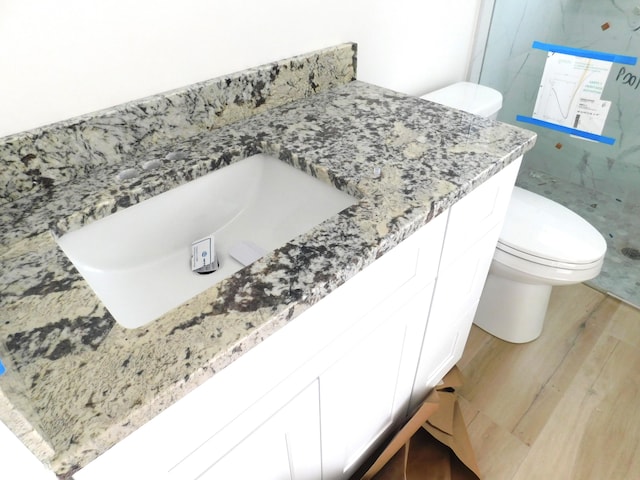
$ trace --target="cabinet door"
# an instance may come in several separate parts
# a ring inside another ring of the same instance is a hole
[[[492,258],[499,230],[495,228],[452,264],[438,277],[417,371],[414,388],[411,399],[411,407],[416,408],[428,393],[447,372],[461,357],[471,326]]]
[[[398,300],[399,305],[387,302],[376,314],[387,318],[368,335],[353,343],[349,351],[320,376],[320,390],[323,478],[331,480],[350,477],[361,462],[398,423],[404,420],[406,414],[432,292],[432,283],[409,299]]]
[[[216,479],[248,479],[283,480],[288,479],[307,480],[316,480],[321,477],[321,464],[318,393],[318,382],[315,381],[237,444],[233,446],[234,432],[223,431],[213,437],[187,460],[191,465],[178,465],[171,473],[171,478]],[[238,430],[232,424],[230,430]],[[242,419],[237,420],[242,424]]]
[[[516,176],[521,162],[521,157],[451,207],[432,306],[427,326],[410,404],[410,408],[416,408],[435,385],[461,357],[485,282],[508,205]]]

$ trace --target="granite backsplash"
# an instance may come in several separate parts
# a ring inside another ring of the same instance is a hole
[[[356,44],[347,43],[279,61],[148,97],[32,130],[0,138],[0,205],[16,200],[30,193],[42,192],[76,178],[91,175],[91,171],[98,167],[132,163],[140,168],[145,160],[145,152],[161,144],[168,145],[204,131],[214,129],[295,100],[306,97],[356,79]]]

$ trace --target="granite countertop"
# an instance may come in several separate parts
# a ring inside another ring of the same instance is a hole
[[[473,189],[533,146],[536,135],[523,129],[474,116],[358,81],[350,81],[218,127],[157,143],[145,151],[144,158],[132,157],[116,164],[97,165],[88,177],[71,179],[53,188],[37,190],[0,206],[3,225],[2,248],[3,290],[0,305],[3,344],[0,353],[8,372],[0,378],[0,418],[60,477],[73,473],[287,323]],[[359,202],[144,327],[129,330],[118,325],[57,246],[51,231],[59,235],[203,174],[258,152],[271,154],[354,195]],[[141,161],[159,159],[163,165],[151,172],[140,169]],[[133,179],[120,182],[115,176],[125,168],[137,169]],[[373,174],[375,166],[381,169],[380,177]]]

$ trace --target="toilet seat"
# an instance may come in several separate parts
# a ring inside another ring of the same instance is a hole
[[[576,265],[569,265],[570,268],[566,268],[560,265],[551,265],[534,262],[506,252],[500,249],[496,249],[490,269],[492,273],[511,280],[528,284],[550,285],[568,285],[587,281],[595,277],[600,273],[604,259],[604,257],[588,266],[582,265],[575,269]]]
[[[585,270],[594,268],[602,263],[602,257],[596,260],[589,262],[579,263],[563,262],[542,257],[530,254],[519,249],[503,244],[499,241],[496,247],[496,250],[517,258],[544,266],[572,270]]]
[[[551,267],[573,270],[588,270],[601,264],[606,250],[606,242],[601,234],[590,224],[576,213],[553,201],[529,191],[515,186],[497,246],[497,250],[524,260]]]

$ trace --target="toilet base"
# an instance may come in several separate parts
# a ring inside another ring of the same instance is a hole
[[[494,336],[512,343],[524,343],[532,341],[539,337],[542,331],[551,292],[553,286],[542,284],[531,284],[501,277],[490,272],[487,278],[474,321],[476,325]]]

